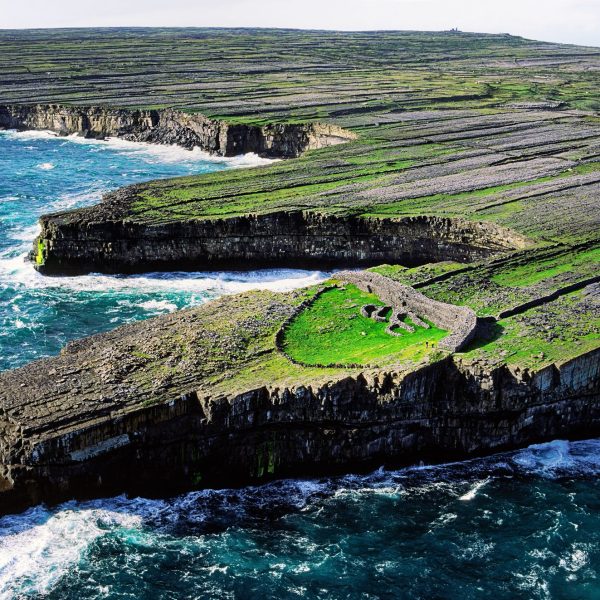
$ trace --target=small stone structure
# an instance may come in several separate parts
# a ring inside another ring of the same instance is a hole
[[[378,322],[387,322],[386,314],[392,309],[392,313],[389,320],[390,324],[386,331],[389,335],[398,336],[402,335],[395,330],[400,328],[410,333],[414,333],[415,328],[402,320],[409,317],[416,327],[420,327],[424,329],[430,329],[429,324],[424,321],[415,313],[411,311],[404,311],[398,312],[394,311],[392,306],[379,306],[371,304],[367,304],[362,307],[360,312],[363,317],[370,318]]]
[[[393,311],[393,307],[389,306],[379,306],[371,304],[367,304],[362,307],[360,312],[363,317],[370,318],[378,322],[385,322],[388,320],[386,314],[392,309],[392,313],[389,320],[390,324],[386,330],[386,333],[393,336],[397,336],[402,335],[395,331],[396,328],[401,328],[410,333],[414,333],[415,329],[401,320],[409,315],[406,313],[398,313]]]
[[[409,311],[408,316],[415,325],[424,329],[428,329],[430,328],[429,324],[422,320],[417,314],[410,312]]]
[[[361,315],[366,318],[371,318],[373,314],[377,307],[377,306],[378,305],[368,304],[361,307]]]
[[[371,318],[378,322],[386,322],[387,318],[386,316],[387,312],[393,308],[390,306],[380,306],[372,313]]]
[[[361,309],[361,314],[370,317],[386,308],[392,307],[394,312],[387,331],[392,335],[400,335],[393,330],[397,327],[414,329],[400,320],[407,314],[416,325],[428,327],[426,323],[416,315],[421,315],[442,329],[452,332],[438,343],[438,347],[454,352],[464,349],[471,340],[475,337],[478,324],[477,316],[471,308],[464,306],[458,306],[431,299],[410,287],[402,284],[377,273],[368,271],[344,271],[337,273],[334,277],[341,281],[355,285],[363,291],[376,294],[387,306],[380,309],[372,305],[367,305]]]
[[[395,330],[399,328],[411,333],[415,333],[415,328],[401,320],[407,315],[403,313],[395,313],[390,320],[390,324],[386,330],[389,335],[398,336],[403,335]]]

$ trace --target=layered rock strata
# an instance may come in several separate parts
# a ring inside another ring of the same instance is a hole
[[[210,220],[192,219],[155,225],[136,222],[119,215],[111,215],[109,207],[103,217],[97,218],[96,212],[103,213],[101,205],[94,210],[50,215],[40,218],[42,230],[34,246],[37,269],[46,274],[73,274],[93,271],[115,273],[163,270],[274,267],[309,267],[370,266],[387,262],[414,265],[445,260],[471,262],[523,246],[525,242],[522,237],[494,224],[439,217],[371,218],[317,214],[312,212],[287,211]]]
[[[278,124],[262,125],[234,124],[208,118],[198,113],[187,113],[171,109],[153,110],[130,110],[102,107],[74,107],[55,104],[38,104],[34,105],[0,105],[0,128],[48,130],[64,135],[76,134],[91,138],[117,137],[128,140],[161,144],[174,144],[190,149],[196,147],[217,155],[230,156],[252,152],[264,156],[276,158],[294,158],[308,150],[334,145],[356,138],[354,134],[337,126],[316,123],[302,124]]]
[[[272,477],[325,473],[421,459],[451,459],[508,449],[559,437],[594,436],[600,434],[600,349],[533,372],[508,367],[464,362],[456,355],[406,374],[392,368],[301,371],[297,366],[288,382],[262,384],[254,365],[251,378],[224,385],[244,364],[257,365],[277,351],[266,341],[305,298],[299,293],[280,295],[265,292],[227,298],[206,306],[119,328],[112,332],[72,343],[61,356],[34,362],[22,368],[0,374],[0,512],[7,512],[44,501],[127,492],[157,495],[203,486],[228,486],[262,481]],[[223,313],[238,324],[234,333],[221,325]]]

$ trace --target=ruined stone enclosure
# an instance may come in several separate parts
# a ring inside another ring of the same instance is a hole
[[[450,352],[462,351],[476,335],[477,318],[471,309],[432,300],[412,288],[374,272],[342,272],[335,275],[330,283],[319,288],[300,303],[274,336],[276,348],[291,363],[305,367],[334,368],[374,368],[389,365],[415,365],[439,358],[439,354],[431,354],[439,350]]]
[[[335,277],[341,281],[354,284],[361,290],[376,294],[385,304],[390,306],[392,311],[388,333],[394,334],[394,327],[405,329],[410,326],[402,322],[403,315],[408,315],[416,326],[427,328],[428,324],[420,318],[420,315],[442,329],[452,332],[438,343],[438,348],[453,352],[461,351],[473,340],[477,332],[478,320],[474,311],[470,307],[458,306],[433,300],[410,287],[399,283],[377,273],[366,271],[357,272],[345,271],[338,273]],[[374,307],[373,311],[369,312],[368,316],[378,319],[384,317],[379,307]]]
[[[403,330],[409,333],[414,333],[416,328],[429,329],[431,325],[424,321],[414,312],[404,306],[400,308],[391,306],[379,306],[372,304],[367,304],[361,307],[361,315],[367,318],[370,318],[378,322],[387,322],[389,317],[389,325],[386,330],[389,335],[396,336],[403,335],[397,330]],[[406,322],[408,320],[412,321],[412,325]]]

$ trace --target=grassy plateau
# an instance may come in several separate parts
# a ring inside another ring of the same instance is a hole
[[[133,109],[171,107],[236,124],[331,123],[352,131],[357,139],[335,146],[310,151],[297,159],[276,162],[268,166],[151,182],[131,188],[110,203],[54,216],[53,224],[85,230],[88,224],[111,220],[159,228],[183,221],[212,220],[289,211],[374,219],[432,216],[496,224],[526,240],[524,246],[469,265],[448,261],[408,268],[403,265],[381,265],[377,270],[438,300],[472,307],[478,315],[498,318],[493,334],[475,344],[464,357],[535,368],[562,361],[600,345],[598,284],[600,244],[600,49],[527,40],[516,36],[450,32],[428,33],[400,32],[353,33],[238,29],[123,29],[0,31],[0,104],[51,102],[74,106],[95,105]],[[435,342],[446,333],[432,328],[396,338],[385,334],[386,324],[363,319],[354,305],[377,300],[351,288],[327,292],[294,320],[286,337],[287,353],[306,367],[295,365],[271,350],[275,326],[250,343],[262,345],[252,359],[223,358],[221,347],[205,346],[209,363],[245,366],[223,373],[206,374],[211,385],[240,390],[245,384],[331,376],[332,370],[309,367],[316,364],[416,363],[427,357],[425,342]],[[152,351],[137,349],[139,361],[154,356]],[[165,369],[162,358],[156,364],[157,373]],[[176,352],[172,335],[167,343]]]

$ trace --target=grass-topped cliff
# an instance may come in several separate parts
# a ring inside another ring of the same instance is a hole
[[[34,256],[39,268],[58,273],[70,270],[142,270],[149,268],[311,264],[389,264],[378,271],[416,287],[434,299],[470,306],[481,316],[497,317],[497,340],[517,339],[519,344],[538,337],[526,323],[510,324],[529,310],[545,313],[535,321],[548,335],[532,346],[532,356],[553,356],[557,337],[574,348],[597,344],[597,307],[582,290],[597,279],[599,262],[600,122],[598,90],[600,59],[599,49],[537,42],[506,35],[395,32],[343,33],[257,30],[117,29],[19,32],[0,31],[0,97],[5,104],[60,103],[67,111],[90,105],[140,110],[171,108],[237,126],[324,122],[349,133],[345,143],[306,152],[303,156],[264,167],[152,182],[118,191],[98,206],[44,217]],[[119,135],[127,131],[127,112],[118,115]],[[115,119],[94,113],[104,128]],[[139,112],[135,119],[155,118]]]
[[[530,41],[515,37],[456,33],[342,33],[253,30],[168,30],[118,29],[17,32],[0,32],[0,100],[7,104],[54,102],[67,106],[101,106],[143,110],[173,107],[189,114],[196,112],[234,126],[324,122],[352,133],[357,139],[267,167],[156,182],[130,189],[98,208],[65,214],[44,225],[43,237],[62,236],[50,227],[72,222],[81,231],[91,222],[122,220],[134,227],[159,228],[177,223],[296,211],[357,218],[390,219],[429,215],[496,223],[535,244],[574,243],[596,239],[598,226],[597,195],[600,180],[598,94],[599,49]],[[60,256],[61,248],[51,242],[45,245],[48,255]]]
[[[120,327],[114,331],[70,343],[61,354],[0,375],[0,514],[37,503],[124,492],[160,495],[203,486],[228,486],[263,481],[267,478],[364,468],[390,461],[407,462],[423,458],[448,459],[519,446],[556,437],[594,435],[598,432],[597,402],[600,377],[598,358],[598,293],[579,292],[493,324],[460,353],[452,355],[438,348],[447,333],[416,317],[405,321],[414,331],[400,330],[395,337],[385,332],[386,325],[360,313],[363,303],[381,305],[378,297],[337,280],[290,293],[252,292],[222,298],[199,307]],[[597,311],[594,320],[584,310]]]
[[[247,293],[71,344],[61,356],[1,375],[0,411],[0,489],[55,498],[92,489],[119,491],[131,484],[147,489],[159,481],[187,486],[255,480],[266,477],[430,452],[463,456],[565,435],[595,435],[599,427],[598,404],[600,328],[600,145],[599,50],[499,36],[456,33],[340,33],[255,30],[116,30],[0,31],[0,124],[186,144],[229,155],[238,148],[294,158],[262,167],[145,183],[111,193],[97,206],[45,216],[33,252],[37,269],[50,274],[96,270],[119,272],[155,269],[311,265],[372,267],[367,277],[413,286],[429,306],[450,305],[476,326],[452,352],[442,346],[453,329],[395,306],[378,320],[361,313],[361,306],[386,304],[373,290],[338,284],[324,291],[316,287],[287,294]]]

